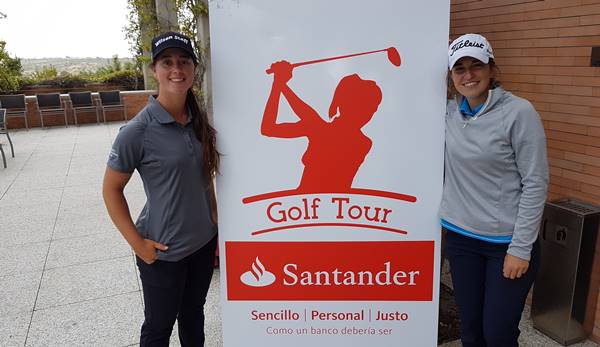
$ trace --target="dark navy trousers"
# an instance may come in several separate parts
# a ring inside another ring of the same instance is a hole
[[[532,285],[539,267],[539,246],[537,241],[533,247],[529,268],[525,274],[519,279],[506,279],[503,275],[503,266],[508,244],[499,244],[478,240],[474,238],[464,236],[449,230],[445,233],[445,256],[449,260],[456,303],[458,307],[461,329],[461,339],[464,347],[509,347],[518,346],[518,339],[520,332],[518,327],[527,295]]]
[[[217,236],[199,250],[177,262],[157,261],[149,265],[136,257],[143,289],[145,319],[141,329],[140,347],[165,347],[169,346],[170,335],[176,318],[178,322],[179,339],[182,347],[195,346],[203,346],[205,338],[204,331],[204,305],[213,273]]]

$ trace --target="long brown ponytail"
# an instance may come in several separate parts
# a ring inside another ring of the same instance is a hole
[[[186,100],[186,105],[191,112],[192,125],[197,138],[201,143],[203,147],[203,158],[204,170],[210,181],[219,173],[220,154],[217,150],[216,145],[216,130],[210,125],[207,113],[204,108],[199,106],[196,96],[192,89],[190,88],[187,93]]]

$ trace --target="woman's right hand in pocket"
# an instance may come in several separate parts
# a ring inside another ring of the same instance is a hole
[[[143,239],[138,246],[134,248],[134,251],[138,257],[144,261],[145,263],[150,264],[154,263],[158,257],[157,250],[166,251],[169,247],[152,240],[147,239]]]

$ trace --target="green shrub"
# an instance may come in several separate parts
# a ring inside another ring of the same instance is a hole
[[[41,85],[64,89],[75,88],[83,88],[88,83],[104,83],[120,85],[125,89],[132,90],[143,88],[143,77],[141,73],[134,69],[123,69],[116,71],[109,67],[103,67],[95,71],[83,71],[77,74],[70,74],[65,72],[58,74],[53,66],[41,68],[43,69],[27,75],[19,77],[19,85],[24,88],[28,88]]]
[[[122,71],[118,71],[112,72],[103,76],[103,82],[115,83],[119,83],[118,81],[131,79],[137,77],[135,71],[131,70],[120,70]]]
[[[31,88],[37,86],[44,86],[63,89],[65,90],[73,88],[83,88],[89,83],[106,83],[119,85],[128,90],[143,89],[143,76],[140,70],[132,62],[121,63],[117,56],[113,56],[112,60],[107,61],[108,65],[99,68],[95,71],[81,71],[75,74],[64,72],[58,73],[57,69],[52,65],[44,66],[40,69],[23,76],[19,74],[18,85],[24,88]]]
[[[30,79],[33,81],[39,81],[37,82],[57,79],[58,75],[57,69],[52,65],[48,65],[50,66],[44,66],[39,70],[37,70],[29,75]]]
[[[19,58],[11,58],[8,53],[5,49],[6,41],[0,41],[0,93],[9,93],[18,91],[20,88],[20,78],[22,75],[22,69],[21,62]]]
[[[64,89],[79,88],[83,87],[90,81],[78,75],[73,75],[66,73],[56,74],[52,72],[52,69],[42,69],[42,71],[37,71],[34,73],[21,79],[21,86],[24,88],[30,88],[34,86],[40,86],[40,85]]]

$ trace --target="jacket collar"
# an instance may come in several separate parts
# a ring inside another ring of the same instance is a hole
[[[497,87],[488,91],[488,96],[485,102],[481,108],[476,114],[477,117],[484,115],[486,113],[503,99],[507,92],[500,86]],[[462,102],[463,96],[459,94],[455,98],[456,104],[460,114],[460,106]]]

